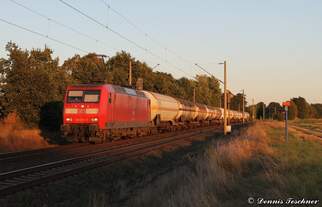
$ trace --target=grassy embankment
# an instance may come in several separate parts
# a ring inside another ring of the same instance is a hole
[[[128,204],[132,206],[242,206],[248,206],[247,201],[248,197],[274,199],[287,199],[288,197],[313,199],[321,199],[322,191],[322,140],[312,135],[300,133],[294,130],[290,130],[289,140],[286,144],[284,138],[283,124],[279,122],[260,122],[248,129],[241,135],[232,139],[211,145],[204,154],[191,161],[191,165],[187,166],[181,167],[163,176],[139,192],[132,198]]]
[[[322,143],[320,138],[290,129],[289,143],[285,143],[283,135],[283,123],[277,122],[259,122],[244,131],[228,137],[215,136],[208,141],[197,142],[190,146],[164,152],[155,152],[155,156],[119,163],[118,165],[105,167],[52,183],[47,186],[42,186],[16,194],[0,200],[0,206],[81,206],[141,206],[195,206],[250,206],[247,202],[248,197],[280,198],[284,199],[291,196],[295,198],[321,198],[322,192]]]
[[[43,138],[39,129],[31,129],[25,126],[25,124],[14,114],[9,114],[5,119],[0,122],[0,153],[10,152],[35,149],[49,147],[54,145],[51,145]]]

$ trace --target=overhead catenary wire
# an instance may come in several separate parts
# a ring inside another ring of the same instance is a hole
[[[223,84],[225,83],[221,80],[217,78],[211,74],[207,72],[204,68],[199,65],[200,64],[195,63],[196,66],[207,73],[209,74],[207,75],[209,75],[213,78],[219,82],[221,82]]]
[[[4,19],[0,18],[0,21],[12,26],[13,26],[20,29],[34,34],[50,40],[58,43],[71,48],[85,53],[90,53],[89,51],[85,50],[73,45],[60,40],[54,38],[44,34],[28,28],[26,27],[21,26],[17,24],[11,22]]]
[[[183,57],[173,50],[165,46],[154,38],[150,37],[152,36],[150,35],[142,29],[135,23],[127,17],[120,12],[114,8],[108,3],[104,0],[101,0],[106,7],[119,16],[126,22],[134,28],[139,32],[141,33],[151,41],[158,46],[166,51],[170,52],[171,53],[175,56],[182,61],[187,63],[190,65],[194,65],[194,63],[186,58]],[[197,68],[211,76],[215,76],[205,69]],[[195,69],[194,66],[193,69]]]
[[[95,42],[99,42],[101,40],[99,40],[79,31],[79,30],[76,29],[67,25],[47,16],[29,7],[14,0],[9,0],[13,3],[43,18],[56,24],[57,25],[64,27],[78,34],[86,37],[95,41]],[[89,52],[85,50],[71,44],[52,37],[47,34],[47,35],[19,25],[8,21],[4,19],[1,19],[1,21],[16,27],[20,29],[24,30],[37,35],[48,39],[77,50],[88,53]],[[133,41],[127,38],[121,34],[109,28],[109,30],[116,34],[119,34],[120,37],[124,39],[124,38],[139,47],[153,56],[164,61],[166,63],[170,65],[187,76],[188,76],[192,78],[194,77],[187,75],[187,73],[183,70],[170,62],[164,59],[158,55],[139,45]],[[82,15],[84,15],[88,18],[89,18],[105,28],[108,26],[106,26],[83,12],[82,11]],[[77,11],[81,12],[80,10]],[[63,2],[65,1],[60,1]]]
[[[166,50],[168,50],[168,48],[164,47],[161,43],[153,38],[146,32],[142,29],[136,24],[131,20],[120,12],[114,8],[104,0],[101,0],[106,7],[119,16],[126,22],[134,28],[139,32],[143,34],[153,42],[153,43]]]
[[[110,27],[102,23],[96,19],[90,16],[84,12],[70,4],[63,0],[57,0],[59,1],[68,7],[72,9],[85,17],[89,19],[93,22],[102,27],[110,31],[121,38],[129,42],[139,48],[145,51],[147,51],[148,50],[134,41],[126,37],[120,33],[114,30]]]
[[[110,10],[112,11],[123,19],[130,25],[133,27],[138,31],[142,33],[145,33],[146,37],[148,34],[146,33],[139,27],[129,19],[126,17],[121,13],[112,7],[111,6],[111,5],[104,0],[101,0],[104,5]]]
[[[140,33],[144,34],[145,38],[146,37],[155,44],[164,49],[166,49],[167,48],[163,48],[163,45],[154,39],[147,33],[143,30],[136,24],[120,12],[112,7],[111,6],[111,5],[104,0],[101,0],[106,7],[113,12],[119,16],[126,22],[130,25]]]
[[[98,42],[105,44],[110,47],[111,47],[110,45],[103,41],[89,35],[80,31],[79,30],[72,27],[68,25],[54,19],[39,12],[19,2],[15,0],[8,0],[15,4],[27,10],[32,13],[45,19],[51,22],[55,23],[55,24],[68,29],[79,35],[87,38],[96,42],[96,43],[100,43]],[[112,47],[113,49],[117,50],[116,48]]]
[[[98,20],[94,18],[77,8],[71,4],[63,0],[57,0],[59,1],[63,4],[65,5],[76,12],[90,20],[94,23],[100,26],[116,35],[122,39],[123,39],[132,44],[138,48],[144,51],[157,58],[162,60],[166,63],[172,66],[187,76],[191,77],[190,75],[186,75],[188,74],[183,70],[177,66],[170,62],[164,59],[160,56],[156,54],[150,50],[146,48],[134,41],[128,38],[122,34],[113,29],[109,26],[104,24]]]

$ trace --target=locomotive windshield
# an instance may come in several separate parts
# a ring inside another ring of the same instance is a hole
[[[68,90],[67,102],[70,103],[95,103],[99,102],[100,98],[100,91],[98,90],[85,90],[87,91],[79,90],[70,90],[69,92]]]

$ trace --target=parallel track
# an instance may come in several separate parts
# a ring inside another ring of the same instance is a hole
[[[176,133],[168,133],[139,139],[139,138],[127,141],[127,143],[121,142],[110,143],[96,146],[97,150],[90,151],[85,154],[70,158],[24,168],[2,173],[0,173],[0,197],[25,189],[35,186],[48,183],[68,176],[78,174],[96,168],[113,164],[119,161],[136,158],[156,149],[162,148],[166,145],[171,144],[181,143],[194,138],[199,135],[214,132],[214,126],[201,128]],[[7,159],[11,156],[7,156],[0,159]],[[14,160],[17,155],[10,158]],[[30,153],[31,156],[34,153]]]
[[[66,145],[63,145],[45,148],[33,150],[13,152],[5,153],[0,153],[0,162],[7,161],[14,161],[22,159],[25,159],[29,157],[38,156],[42,154],[43,153],[47,153],[51,152],[53,153],[57,153],[62,151],[71,150],[75,148],[79,148],[85,146],[85,144],[70,144]]]
[[[89,144],[73,144],[65,146],[59,147],[49,148],[38,150],[22,152],[12,153],[13,156],[4,156],[2,159],[0,156],[0,173],[4,173],[10,171],[14,171],[21,168],[27,168],[32,166],[39,165],[47,163],[71,158],[86,154],[98,152],[96,151],[106,150],[106,148],[112,148],[119,145],[129,145],[148,141],[152,140],[165,138],[171,136],[173,136],[179,133],[184,133],[193,130],[198,130],[196,129],[191,129],[183,131],[170,132],[149,136],[139,137],[132,139],[120,140],[113,142],[95,145]],[[211,127],[219,129],[221,126],[211,126]]]

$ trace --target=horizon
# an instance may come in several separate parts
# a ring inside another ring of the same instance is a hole
[[[106,51],[107,46],[100,45],[54,24],[50,21],[43,19],[7,0],[3,6],[1,18],[17,24],[34,30],[93,52],[114,55],[116,51],[124,50],[140,61],[145,62],[151,67],[160,64],[155,70],[170,73],[176,78],[184,76],[192,76],[203,73],[192,64],[197,63],[222,80],[223,72],[221,66],[217,64],[225,59],[228,63],[228,88],[235,94],[244,89],[247,96],[247,100],[250,106],[254,97],[256,103],[263,101],[265,103],[276,102],[280,103],[293,97],[303,96],[309,103],[322,103],[322,85],[320,81],[322,76],[322,60],[317,57],[322,48],[322,41],[319,37],[322,33],[318,20],[322,16],[320,12],[322,2],[286,1],[257,2],[253,1],[242,2],[234,1],[208,1],[201,4],[190,1],[184,1],[184,8],[180,7],[182,1],[171,2],[167,1],[159,2],[140,1],[140,3],[127,1],[117,2],[105,1],[145,32],[156,41],[151,41],[123,19],[114,13],[98,0],[90,4],[84,2],[66,1],[71,4],[108,25],[125,36],[149,49],[165,59],[174,63],[175,67],[152,57],[129,43],[95,25],[58,1],[44,2],[37,0],[33,0],[28,4],[22,1],[16,1],[67,25],[72,25],[81,31],[109,44],[115,49]],[[59,56],[60,64],[67,58],[76,54],[85,55],[74,50],[51,41],[20,30],[1,22],[3,28],[0,53],[0,57],[6,58],[5,44],[11,40],[23,49],[42,48],[46,45],[54,51],[53,57]],[[157,46],[155,42],[161,42],[163,47]],[[16,12],[14,17],[11,13],[14,8]],[[186,71],[181,73],[176,67]],[[167,15],[163,16],[166,9]]]

